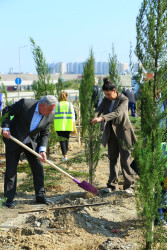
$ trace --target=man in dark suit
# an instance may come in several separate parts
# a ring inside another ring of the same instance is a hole
[[[7,199],[4,205],[12,209],[15,205],[13,201],[14,197],[16,193],[17,173],[17,167],[19,160],[21,152],[25,151],[24,152],[32,170],[36,200],[37,203],[48,204],[52,202],[45,198],[44,179],[43,166],[42,162],[45,162],[46,158],[46,149],[48,141],[49,133],[49,127],[54,117],[54,110],[58,102],[56,97],[50,95],[44,96],[41,100],[27,99],[22,99],[10,106],[6,106],[3,111],[3,115],[8,114],[2,124],[3,132],[3,139],[5,144],[6,150],[6,169],[4,183],[4,195]],[[23,148],[19,145],[10,139],[9,140],[10,134],[40,154],[41,158],[39,159],[31,153]]]

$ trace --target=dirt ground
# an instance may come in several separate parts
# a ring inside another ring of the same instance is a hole
[[[55,203],[53,206],[41,205],[35,203],[35,199],[34,192],[17,193],[15,198],[16,204],[16,209],[9,209],[2,207],[0,213],[0,249],[6,250],[7,249],[30,249],[34,250],[39,249],[56,250],[71,249],[69,250],[82,249],[84,250],[89,249],[103,250],[112,249],[140,249],[144,246],[141,232],[138,226],[140,223],[137,219],[134,194],[128,194],[122,190],[122,176],[120,173],[120,191],[111,191],[105,187],[108,177],[108,159],[106,153],[98,163],[94,185],[99,189],[98,195],[93,195],[80,188],[77,184],[63,174],[58,186],[50,187],[47,191],[46,196]],[[69,166],[67,162],[62,165],[66,169],[78,171],[87,171],[88,168],[85,163],[74,163]],[[77,142],[70,142],[69,158],[75,158],[84,148],[79,148]],[[3,192],[4,160],[5,159],[1,159],[0,164],[0,193],[2,198]],[[61,154],[59,150],[55,155],[53,163],[57,165],[61,163]],[[25,182],[26,174],[22,173],[18,173],[18,178],[19,182]],[[78,177],[81,182],[83,177]],[[24,161],[19,163],[24,164]]]

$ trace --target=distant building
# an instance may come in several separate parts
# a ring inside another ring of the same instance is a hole
[[[103,74],[105,75],[109,74],[109,63],[107,62],[103,62]]]
[[[61,73],[62,74],[66,73],[66,64],[62,62],[58,62],[60,63],[55,63],[47,64],[50,72],[50,74]]]
[[[55,65],[56,64],[52,63],[49,65],[50,73],[50,74],[54,74],[55,72]]]
[[[67,71],[65,71],[69,74],[73,74],[74,73],[73,68],[73,63],[71,62],[69,63],[67,63]]]
[[[73,62],[73,70],[74,74],[78,74],[79,72],[79,65],[76,61],[74,64]]]
[[[9,68],[9,74],[13,74],[13,68]]]
[[[78,73],[81,74],[83,73],[83,63],[81,61],[79,64],[79,68]]]
[[[95,74],[101,74],[105,75],[109,73],[109,63],[107,62],[95,62]]]
[[[127,72],[125,71],[128,71],[128,63],[119,63],[118,72],[119,74],[123,74]]]
[[[56,63],[56,69],[55,67],[56,71],[55,73],[59,73],[64,74],[66,71],[66,64],[63,62],[58,62],[60,63]]]
[[[96,69],[95,75],[96,74],[103,74],[103,63],[101,62],[98,62],[94,64],[97,64]]]
[[[54,63],[48,64],[49,69],[51,74],[58,73],[65,74],[63,73],[72,74],[83,74],[83,70],[84,62],[73,62],[75,63],[70,62],[68,63],[61,62],[57,63]],[[102,75],[108,75],[109,73],[109,63],[107,62],[95,62],[94,66],[95,72],[95,74]],[[118,73],[121,74],[129,73],[128,68],[128,63],[119,63],[118,69]],[[134,64],[134,70],[135,72],[138,67],[138,63]]]

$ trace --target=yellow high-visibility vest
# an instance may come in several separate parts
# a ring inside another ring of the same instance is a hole
[[[72,104],[70,102],[62,101],[61,102],[60,101],[56,107],[54,121],[54,125],[55,131],[74,131],[74,127],[73,114]]]

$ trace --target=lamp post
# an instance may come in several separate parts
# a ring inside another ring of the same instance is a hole
[[[20,49],[23,48],[27,47],[27,45],[23,45],[25,46],[22,46],[18,48],[19,56],[19,74],[21,74],[21,69],[20,64],[21,66],[20,59]]]
[[[20,64],[21,66],[20,53],[20,49],[27,47],[27,45],[23,45],[25,46],[22,46],[18,48],[19,58],[19,75],[21,78],[21,69]],[[18,99],[20,99],[20,88],[19,83],[17,87],[18,89]]]

